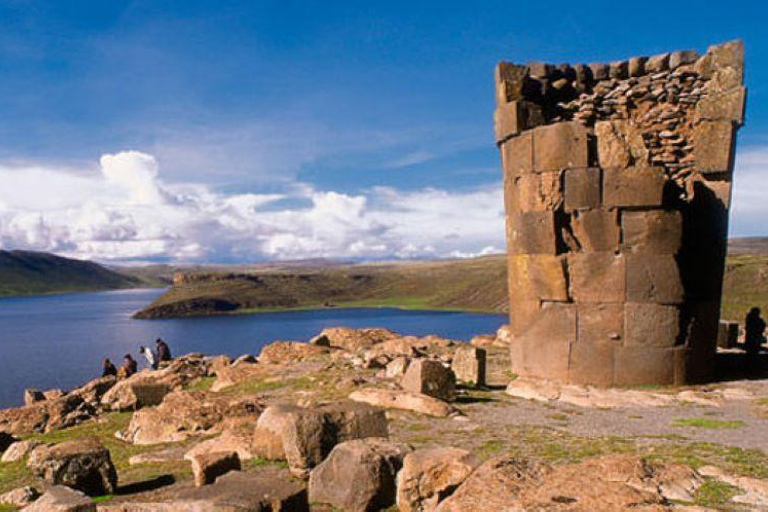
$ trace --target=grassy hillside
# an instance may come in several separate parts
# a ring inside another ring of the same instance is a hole
[[[415,262],[346,265],[303,266],[298,264],[265,266],[247,273],[191,273],[187,283],[175,286],[136,317],[142,318],[197,315],[227,312],[247,312],[259,310],[337,306],[392,306],[416,308],[453,309],[484,311],[503,311],[506,307],[506,275],[504,256],[490,256],[471,260],[427,261]]]
[[[136,287],[142,284],[140,279],[113,271],[95,263],[61,257],[46,253],[21,251],[0,251],[0,296],[13,296],[68,292],[95,291]]]

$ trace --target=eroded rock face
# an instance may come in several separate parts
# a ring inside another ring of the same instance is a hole
[[[0,429],[14,435],[26,435],[38,432],[43,433],[58,429],[70,427],[94,416],[97,412],[93,406],[83,400],[80,396],[69,394],[57,399],[41,401],[23,407],[0,410]]]
[[[120,436],[124,440],[137,444],[144,445],[183,441],[189,437],[219,431],[225,422],[232,422],[237,419],[255,422],[264,407],[259,398],[254,396],[221,396],[201,391],[178,391],[167,395],[159,407],[143,409],[135,412],[128,427]]]
[[[301,478],[306,478],[310,470],[324,460],[336,444],[349,440],[371,437],[388,437],[388,427],[384,411],[367,405],[348,401],[342,401],[323,405],[310,407],[286,406],[271,406],[266,409],[259,419],[254,435],[254,452],[260,457],[271,460],[286,460],[292,473]]]
[[[742,124],[746,92],[743,86],[744,48],[740,40],[710,47],[704,56],[691,51],[592,65],[499,64],[496,74],[497,95],[496,138],[502,158],[507,231],[512,371],[518,375],[600,387],[692,383],[712,377],[726,250],[736,129]]]
[[[287,364],[317,357],[328,353],[328,348],[301,342],[279,341],[268,344],[262,350],[258,359],[261,364]]]
[[[400,443],[395,443],[383,438],[369,438],[349,441],[336,445],[327,458],[311,471],[309,481],[309,498],[311,502],[330,504],[339,509],[351,512],[361,512],[384,509],[394,504],[396,489],[395,478],[402,465],[403,457],[411,450],[410,446]]]
[[[401,382],[403,389],[412,393],[419,393],[443,400],[451,401],[455,396],[455,384],[456,378],[452,370],[444,366],[441,362],[430,359],[418,359],[411,362]]]
[[[34,474],[41,478],[51,485],[63,485],[83,492],[92,496],[96,496],[115,493],[117,485],[117,474],[108,450],[99,442],[94,439],[85,439],[65,442],[54,446],[40,448],[32,452],[27,464]]]
[[[23,441],[19,441],[15,442],[9,446],[0,459],[0,462],[16,462],[21,460],[33,450],[42,445],[39,441],[31,440],[27,440]]]
[[[398,509],[402,512],[432,512],[440,502],[452,494],[455,490],[474,470],[478,464],[477,459],[466,450],[448,447],[438,447],[417,450],[405,456],[402,469],[397,476],[397,501]]]

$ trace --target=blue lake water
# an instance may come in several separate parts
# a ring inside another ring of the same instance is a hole
[[[50,389],[55,388],[70,389],[100,375],[102,358],[107,357],[118,363],[128,351],[143,365],[143,361],[137,355],[139,345],[149,345],[158,337],[164,338],[170,345],[174,355],[195,352],[236,356],[246,353],[258,354],[262,346],[274,340],[306,341],[328,326],[344,326],[356,328],[371,327],[385,327],[401,333],[421,336],[431,334],[466,341],[476,334],[493,332],[505,322],[505,315],[401,310],[390,308],[364,309],[334,309],[159,320],[134,320],[130,316],[161,294],[163,290],[152,289],[0,299],[0,408],[20,405],[24,388]]]

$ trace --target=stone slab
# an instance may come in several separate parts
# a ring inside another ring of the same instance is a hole
[[[694,149],[693,153],[697,170],[703,173],[721,173],[731,170],[733,166],[734,144],[735,131],[730,121],[704,121],[694,127],[693,135]]]
[[[569,300],[565,274],[564,263],[560,257],[545,255],[518,255],[508,257],[508,262],[510,290],[510,295],[514,300],[565,301]]]
[[[634,386],[655,384],[664,385],[671,385],[675,383],[676,367],[676,353],[679,348],[664,348],[634,346],[630,347],[617,347],[614,356],[614,383],[618,386]]]
[[[653,210],[649,211],[626,211],[621,214],[622,247],[626,250],[636,253],[671,254],[675,254],[679,251],[682,241],[682,217],[679,211]]]
[[[627,302],[625,306],[624,323],[624,330],[625,335],[624,346],[630,346],[672,347],[677,343],[680,332],[680,321],[679,308],[675,306],[670,306],[651,303],[639,303]]]
[[[743,124],[746,104],[746,88],[742,86],[722,93],[702,98],[697,104],[696,109],[696,121],[712,120],[717,121],[730,121],[735,123],[739,126]]]
[[[526,331],[512,340],[511,347],[512,368],[514,373],[562,381],[567,381],[571,346],[575,339],[576,333],[576,310],[574,304],[548,303],[543,305],[535,320],[531,323]]]
[[[577,307],[578,315],[578,342],[592,343],[609,342],[620,344],[623,338],[624,326],[624,305],[620,303],[578,303]]]
[[[515,177],[533,171],[533,136],[531,132],[527,132],[508,140],[501,145],[501,153],[503,170],[505,175],[509,177]]]
[[[557,251],[557,239],[553,212],[543,212],[533,211],[518,213],[509,217],[507,238],[508,246],[508,253],[512,255],[529,254],[540,254],[555,255]]]
[[[603,173],[603,204],[608,207],[660,207],[663,203],[663,198],[666,179],[662,169],[657,167],[631,167],[626,169],[605,169]]]
[[[600,204],[601,198],[601,174],[599,168],[582,168],[578,169],[568,169],[565,173],[565,189],[564,194],[565,208],[568,211],[597,208]]]
[[[553,211],[558,209],[563,202],[562,183],[562,179],[561,172],[554,172],[523,174],[516,178],[516,184],[519,210],[523,212],[536,211]]]
[[[571,350],[569,366],[568,382],[574,384],[607,387],[614,384],[614,354],[616,347],[616,342],[607,341],[595,342],[580,340],[572,345]]]
[[[598,253],[572,253],[567,256],[570,293],[574,300],[581,302],[623,302],[625,298],[625,265],[624,256],[608,252]]]
[[[614,210],[594,209],[577,212],[571,217],[571,226],[573,234],[576,238],[582,250],[588,252],[609,252],[619,250],[620,232],[618,221],[618,212]]]
[[[627,254],[626,259],[626,297],[628,302],[649,302],[661,304],[677,304],[683,302],[684,294],[678,264],[674,256],[668,255],[642,254]]]
[[[599,121],[595,123],[595,133],[597,140],[597,151],[600,167],[607,169],[622,169],[632,166],[642,166],[647,165],[649,158],[649,152],[643,140],[641,130],[629,121],[623,120],[613,120],[609,121]]]
[[[540,127],[533,130],[534,140],[534,167],[536,171],[555,171],[570,168],[584,168],[589,167],[588,148],[588,135],[585,127],[577,122],[563,122]]]

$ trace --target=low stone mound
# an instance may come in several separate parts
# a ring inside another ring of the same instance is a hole
[[[94,439],[79,439],[48,447],[42,447],[32,452],[27,464],[31,471],[50,485],[63,485],[83,492],[92,496],[96,496],[114,493],[117,487],[117,474],[108,450],[98,441]]]
[[[354,329],[343,327],[325,328],[316,339],[317,341],[323,337],[327,340],[328,346],[343,349],[352,352],[356,352],[401,336],[391,330],[380,328],[374,328]]]
[[[396,487],[396,475],[402,466],[404,456],[413,449],[407,444],[391,442],[385,438],[370,438],[349,441],[336,445],[325,460],[311,471],[309,481],[309,498],[311,502],[329,504],[341,510],[352,512],[365,512],[371,510],[383,510],[395,503]]]
[[[310,359],[324,355],[329,352],[328,348],[303,342],[277,341],[263,347],[258,359],[261,364],[286,364],[298,362],[303,360]]]
[[[257,396],[220,396],[202,391],[178,391],[167,395],[161,404],[155,408],[148,408],[135,412],[128,427],[118,435],[123,440],[140,445],[146,445],[182,441],[192,436],[219,432],[225,422],[231,422],[237,419],[256,421],[264,407]]]
[[[16,436],[28,435],[34,433],[44,433],[59,429],[71,427],[94,416],[97,412],[92,405],[84,401],[82,397],[73,394],[69,394],[56,399],[43,401],[22,407],[0,410],[0,430]]]
[[[341,401],[316,406],[306,407],[283,405],[271,406],[267,408],[259,419],[254,435],[254,452],[260,457],[270,460],[286,460],[292,473],[297,477],[305,478],[309,475],[309,471],[323,461],[336,444],[349,440],[370,437],[388,437],[388,426],[384,411],[367,405],[348,401]]]

